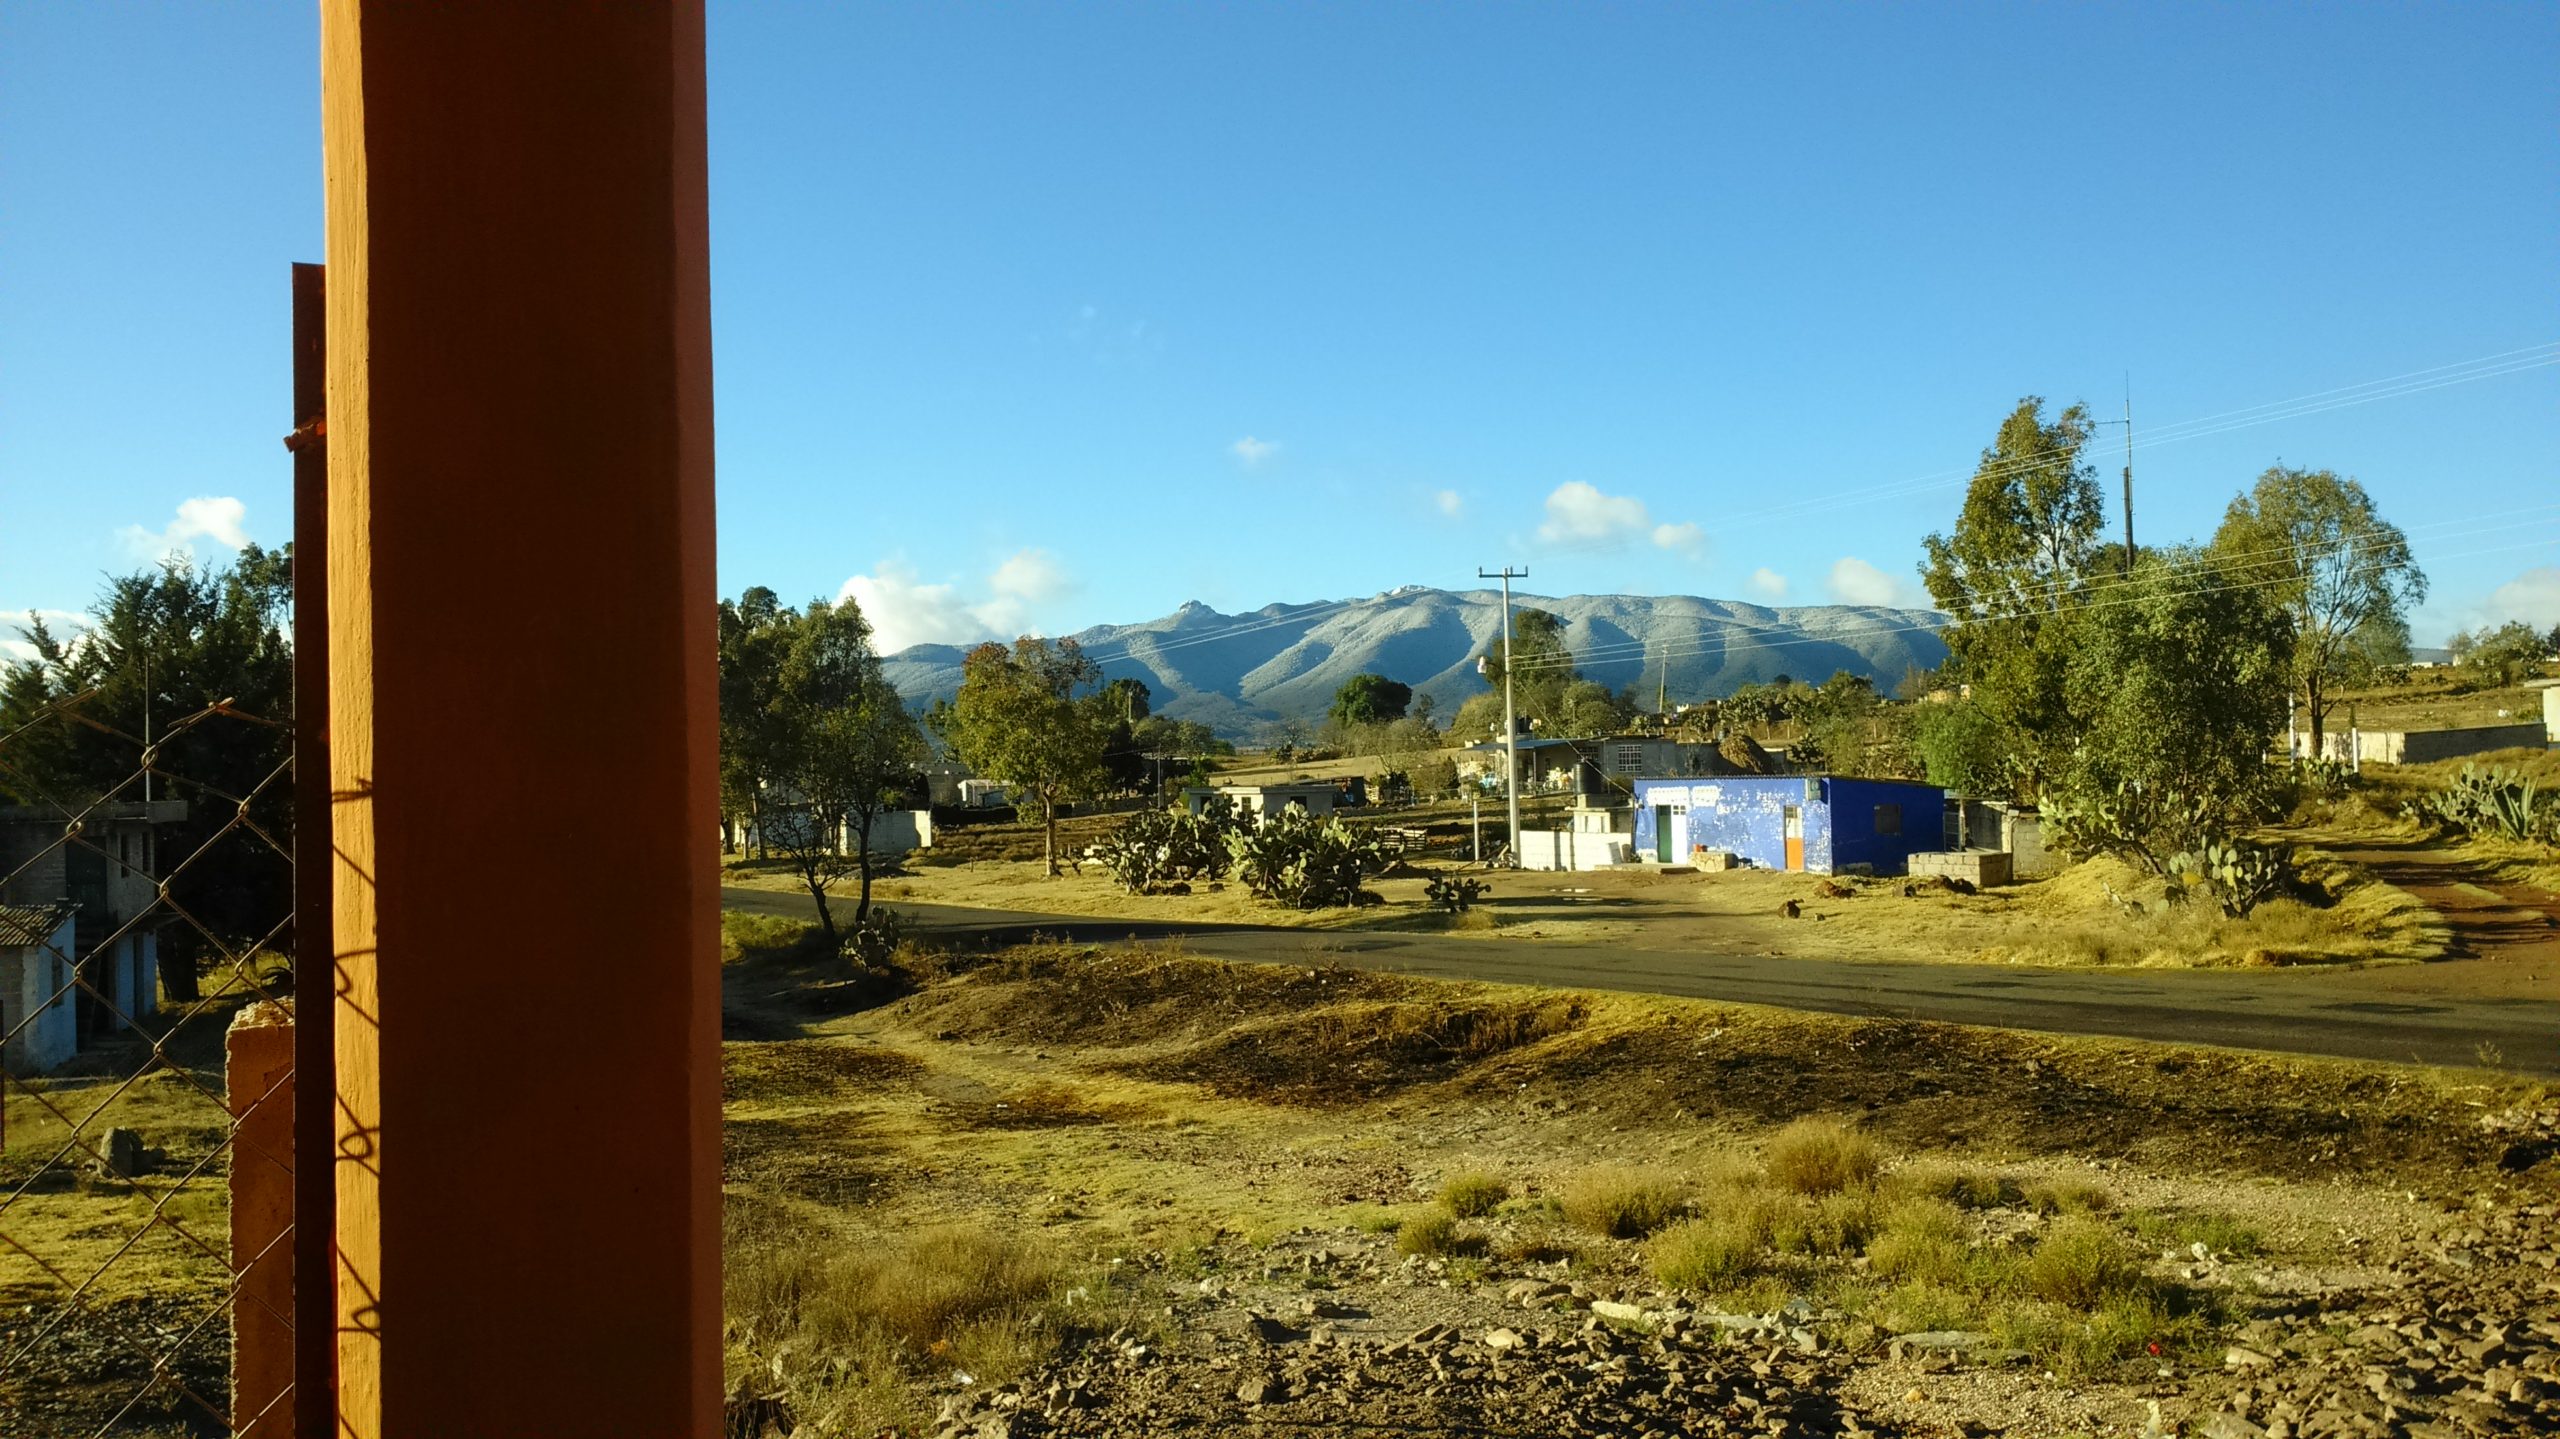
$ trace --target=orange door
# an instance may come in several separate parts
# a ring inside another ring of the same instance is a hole
[[[1785,806],[1783,812],[1785,867],[1788,872],[1802,872],[1804,868],[1804,847],[1802,815],[1798,806]]]

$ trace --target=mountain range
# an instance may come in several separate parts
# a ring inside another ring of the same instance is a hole
[[[1443,719],[1484,688],[1473,661],[1501,628],[1501,592],[1409,586],[1364,599],[1271,605],[1243,614],[1225,614],[1194,601],[1161,618],[1136,624],[1094,626],[1072,635],[1112,678],[1135,677],[1149,686],[1154,712],[1207,723],[1225,738],[1257,739],[1277,720],[1321,720],[1341,683],[1362,672],[1377,672],[1432,696]],[[1934,611],[1851,605],[1772,607],[1689,596],[1610,595],[1547,597],[1514,591],[1512,603],[1560,615],[1582,674],[1617,690],[1633,684],[1648,705],[1664,694],[1674,704],[1729,694],[1739,686],[1787,676],[1818,681],[1842,670],[1869,677],[1888,693],[1909,666],[1935,667],[1947,653],[1937,631],[1947,620]],[[922,706],[956,693],[966,647],[928,643],[886,658],[887,676],[911,703]]]

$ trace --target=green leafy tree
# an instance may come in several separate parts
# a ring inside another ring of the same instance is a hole
[[[2002,424],[1992,445],[1983,454],[1952,533],[1927,537],[1922,575],[1937,607],[1954,618],[1945,635],[1956,677],[1966,684],[2014,758],[2010,769],[2031,790],[2065,761],[2071,740],[2063,680],[2070,657],[2069,612],[2082,602],[2085,584],[2100,555],[2103,503],[2093,466],[2083,458],[2092,431],[2084,407],[2073,405],[2048,422],[2041,398],[2027,397]]]
[[[978,646],[964,658],[962,683],[948,714],[946,733],[964,764],[1038,802],[1043,812],[1045,870],[1058,874],[1056,811],[1062,803],[1093,793],[1104,779],[1103,757],[1107,731],[1100,708],[1087,700],[1100,681],[1100,668],[1073,639],[1050,641],[1025,635],[1010,648],[993,642]]]
[[[1361,673],[1346,681],[1338,690],[1329,711],[1329,718],[1347,730],[1362,726],[1382,724],[1403,718],[1414,696],[1410,686],[1376,673]]]
[[[2494,630],[2464,636],[2460,663],[2465,681],[2481,688],[2496,688],[2516,685],[2532,671],[2533,667],[2552,653],[2546,638],[2523,621],[2510,621]]]
[[[170,901],[194,922],[167,913],[149,922],[160,936],[161,980],[175,1000],[199,998],[201,973],[218,945],[242,948],[273,935],[291,910],[292,748],[291,552],[250,545],[226,568],[179,562],[112,579],[90,611],[86,635],[66,640],[37,620],[20,631],[35,655],[0,668],[0,732],[11,740],[0,752],[0,802],[74,815],[96,801],[129,802],[144,798],[142,739],[155,746],[151,797],[186,802],[186,818],[157,828],[153,845]]]
[[[1513,706],[1517,716],[1545,734],[1562,733],[1568,688],[1579,678],[1576,663],[1566,642],[1566,621],[1556,614],[1528,607],[1513,610],[1509,666],[1515,674]],[[1506,669],[1503,641],[1499,635],[1489,641],[1480,658],[1479,671],[1490,687],[1495,706],[1493,727],[1498,738],[1500,705]]]
[[[2267,744],[2282,726],[2294,644],[2291,616],[2266,592],[2232,585],[2230,573],[2211,552],[2180,548],[2145,553],[2105,605],[2092,606],[2079,618],[2065,689],[2079,738],[2069,767],[2057,783],[2064,812],[2090,813],[2112,804],[2136,816],[2117,835],[2150,866],[2163,872],[2174,855],[2224,837],[2252,817],[2265,792]]]
[[[1913,725],[1915,746],[1928,783],[1968,795],[1983,796],[2008,794],[2016,787],[2009,752],[1999,724],[1984,708],[1964,699],[1947,704],[1925,703],[1914,707]]]
[[[720,723],[719,728],[720,778],[724,815],[745,817],[735,836],[753,835],[757,844],[764,845],[763,807],[783,756],[784,733],[778,721],[782,670],[796,616],[782,606],[773,590],[754,586],[736,600],[721,600],[716,631]]]
[[[759,707],[734,713],[724,702],[723,741],[753,747],[752,758],[723,755],[723,777],[753,775],[753,802],[760,842],[781,853],[813,898],[824,933],[832,943],[841,939],[829,896],[847,874],[860,877],[854,924],[858,930],[869,920],[876,863],[872,840],[880,816],[910,803],[927,749],[918,725],[884,674],[867,621],[851,598],[832,603],[819,598],[798,612],[774,603],[769,591],[749,591],[736,606],[723,606],[723,630],[735,612],[742,625],[753,615],[753,642],[723,647],[722,694]]]
[[[2251,490],[2233,500],[2212,543],[2234,587],[2262,587],[2290,617],[2294,633],[2290,685],[2300,696],[2314,754],[2318,752],[2337,690],[2362,682],[2406,652],[2406,614],[2426,597],[2427,584],[2400,529],[2383,520],[2359,482],[2327,472],[2277,466],[2264,471]]]

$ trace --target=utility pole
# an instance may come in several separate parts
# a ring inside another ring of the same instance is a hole
[[[2135,564],[2136,552],[2133,531],[2133,504],[2132,471],[2133,431],[2130,409],[2128,373],[2122,419],[2094,420],[2092,425],[2121,424],[2125,432],[2125,461],[2122,473],[2122,495],[2124,538],[2124,570],[2129,573]]]
[[[1506,763],[1506,788],[1510,850],[1514,867],[1520,863],[1519,839],[1521,834],[1517,766],[1517,733],[1514,706],[1514,673],[1510,600],[1510,580],[1525,577],[1529,574],[1525,567],[1515,570],[1507,565],[1497,572],[1479,569],[1478,578],[1499,578],[1503,587],[1501,630],[1504,677],[1504,732]]]

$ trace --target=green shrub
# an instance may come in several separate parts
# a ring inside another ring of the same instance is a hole
[[[1929,1161],[1901,1170],[1892,1176],[1891,1188],[1904,1194],[1942,1200],[1967,1209],[1988,1209],[2019,1200],[2019,1185],[1995,1171],[1966,1167],[1942,1161]]]
[[[1939,1199],[1909,1199],[1895,1205],[1884,1215],[1881,1231],[1866,1247],[1872,1273],[1881,1279],[1912,1281],[1942,1286],[1955,1284],[1963,1277],[1969,1253],[1962,1216],[1953,1206]]]
[[[1877,1205],[1872,1191],[1861,1188],[1830,1193],[1814,1199],[1773,1206],[1770,1228],[1772,1246],[1780,1251],[1813,1256],[1845,1256],[1865,1249],[1878,1225]]]
[[[2031,1182],[2024,1187],[2022,1198],[2027,1205],[2044,1214],[2096,1215],[2108,1212],[2113,1206],[2112,1198],[2104,1189],[2088,1181],[2064,1178]]]
[[[1789,1124],[1770,1140],[1764,1155],[1764,1166],[1770,1180],[1782,1188],[1804,1195],[1821,1195],[1872,1183],[1879,1169],[1878,1152],[1869,1140],[1833,1120],[1809,1119]]]
[[[2142,1268],[2129,1248],[2110,1228],[2092,1221],[2074,1218],[2057,1222],[2035,1247],[2023,1273],[2027,1290],[2040,1298],[2081,1312],[2095,1311],[2116,1300],[2139,1294],[2146,1282]]]
[[[1768,1258],[1770,1237],[1768,1205],[1749,1202],[1722,1207],[1659,1231],[1646,1247],[1646,1267],[1656,1282],[1667,1288],[1704,1292],[1729,1286],[1752,1276]]]
[[[2136,1237],[2147,1245],[2184,1251],[2201,1242],[2209,1252],[2246,1258],[2263,1252],[2264,1238],[2256,1229],[2229,1216],[2210,1212],[2184,1211],[2142,1211],[2129,1216]]]
[[[1447,1212],[1428,1211],[1406,1220],[1397,1231],[1397,1246],[1400,1253],[1428,1257],[1443,1256],[1458,1252],[1460,1244],[1457,1218]]]
[[[1569,1223],[1602,1236],[1624,1239],[1642,1238],[1671,1222],[1685,1207],[1684,1189],[1676,1178],[1656,1169],[1610,1168],[1591,1171],[1565,1186],[1558,1197],[1560,1212]]]
[[[788,953],[815,943],[820,932],[815,925],[776,915],[725,909],[721,917],[723,961],[732,961],[754,954]]]
[[[1453,1176],[1442,1185],[1438,1195],[1439,1202],[1455,1217],[1476,1218],[1490,1214],[1509,1197],[1509,1186],[1497,1176],[1481,1172],[1468,1172]]]

